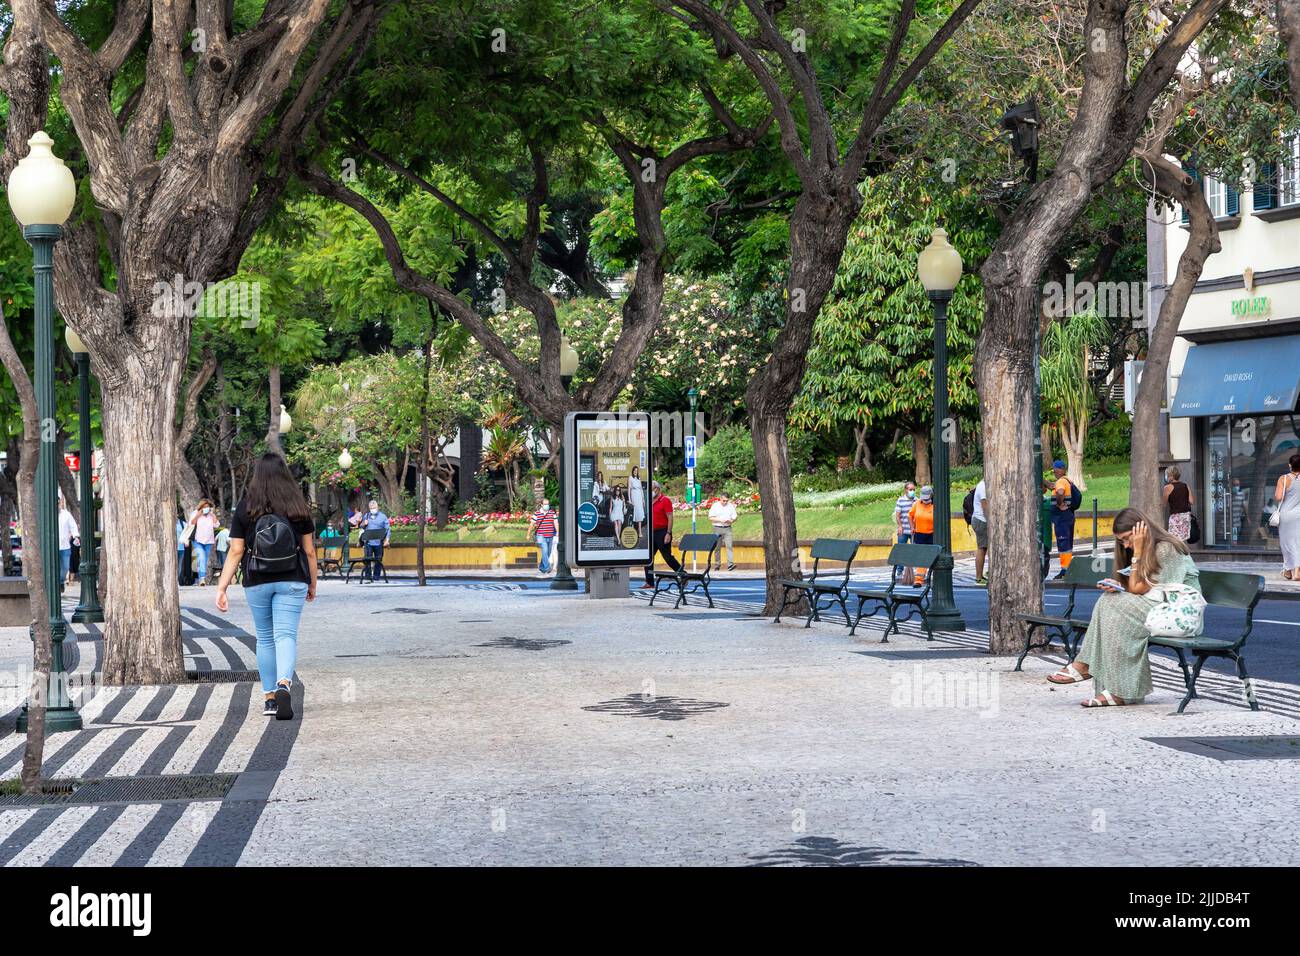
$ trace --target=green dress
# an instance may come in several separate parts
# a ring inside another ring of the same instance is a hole
[[[1148,635],[1145,625],[1146,616],[1156,604],[1142,594],[1107,592],[1098,597],[1077,661],[1087,665],[1094,680],[1096,695],[1106,690],[1126,702],[1138,702],[1153,690],[1147,651]],[[1160,570],[1153,584],[1186,584],[1200,590],[1199,573],[1191,557],[1180,553],[1172,545],[1162,542],[1157,547]]]

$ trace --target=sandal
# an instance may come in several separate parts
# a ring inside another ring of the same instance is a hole
[[[1082,682],[1091,679],[1092,674],[1084,675],[1077,669],[1072,662],[1065,667],[1047,676],[1047,680],[1052,683],[1057,684],[1070,684]]]
[[[1125,702],[1117,698],[1109,691],[1104,691],[1098,696],[1085,700],[1080,705],[1086,708],[1097,707],[1126,706]]]

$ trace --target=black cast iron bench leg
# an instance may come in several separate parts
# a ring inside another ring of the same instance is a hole
[[[1243,686],[1250,708],[1254,711],[1260,710],[1254,690],[1253,683],[1247,674],[1244,657],[1240,655],[1235,656],[1239,678],[1242,682]]]
[[[1207,659],[1207,656],[1198,654],[1197,659],[1193,667],[1190,680],[1188,684],[1187,693],[1177,709],[1177,713],[1181,714],[1189,702],[1197,696],[1195,686],[1203,665]]]
[[[1043,625],[1035,622],[1028,625],[1025,642],[1025,648],[1020,655],[1015,666],[1014,670],[1021,671],[1023,662],[1032,650],[1036,648],[1050,646],[1050,639],[1043,643],[1033,643],[1034,632]]]

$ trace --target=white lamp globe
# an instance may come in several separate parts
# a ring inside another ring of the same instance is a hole
[[[278,430],[280,434],[288,434],[292,428],[292,419],[284,405],[280,405],[280,410],[279,425]]]
[[[961,277],[963,264],[959,252],[949,244],[946,231],[940,227],[933,231],[930,243],[920,254],[918,260],[918,274],[927,292],[951,292],[957,285]]]
[[[570,378],[574,376],[578,368],[579,360],[578,353],[573,349],[566,336],[562,335],[560,354],[560,369],[562,377]]]
[[[345,448],[339,456],[338,459],[338,465],[341,470],[345,471],[349,470],[353,463],[352,457],[346,448]]]
[[[16,218],[22,226],[37,225],[62,225],[69,217],[75,204],[76,188],[72,172],[52,151],[53,140],[41,129],[28,140],[30,151],[18,164],[9,177],[7,189],[8,201]]]
[[[84,354],[88,352],[88,349],[77,333],[73,329],[70,325],[65,325],[65,342],[70,351],[76,354]]]

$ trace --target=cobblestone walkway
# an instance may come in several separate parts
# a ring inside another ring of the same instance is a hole
[[[1206,673],[1203,696],[1177,717],[1181,683],[1175,664],[1155,660],[1156,689],[1145,705],[1089,712],[1077,706],[1088,688],[1047,685],[1052,658],[1031,658],[1018,674],[1012,660],[984,654],[987,637],[976,630],[926,643],[913,623],[884,645],[871,625],[850,639],[843,624],[771,623],[743,601],[719,601],[717,608],[649,608],[644,600],[601,601],[502,581],[417,587],[326,584],[306,612],[299,664],[299,722],[268,721],[257,712],[258,687],[248,684],[207,684],[97,692],[84,704],[85,731],[52,737],[48,760],[59,775],[235,772],[240,782],[223,801],[0,809],[0,862],[11,864],[274,864],[290,846],[296,864],[519,864],[930,865],[1059,864],[1086,865],[1283,864],[1300,852],[1293,797],[1300,780],[1300,692],[1291,684],[1260,682],[1261,713],[1245,709],[1231,674]],[[187,654],[195,667],[252,668],[248,611],[236,593],[229,619],[212,615],[187,592]],[[1231,806],[1230,820],[1187,839],[1191,820],[1179,808]],[[0,630],[0,670],[11,669],[31,652],[24,632]],[[13,776],[20,754],[10,715],[0,722],[0,775]],[[79,669],[94,669],[96,640],[79,640]]]

